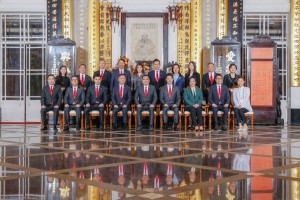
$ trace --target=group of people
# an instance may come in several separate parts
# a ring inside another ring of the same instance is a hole
[[[222,129],[227,131],[227,122],[230,103],[232,103],[237,120],[240,129],[247,129],[247,121],[245,115],[246,112],[252,111],[250,103],[250,89],[244,86],[245,82],[243,78],[236,74],[237,67],[234,63],[229,66],[230,73],[222,77],[222,75],[215,73],[215,68],[213,63],[208,63],[208,72],[202,76],[202,89],[200,89],[200,75],[196,70],[196,66],[195,62],[190,62],[188,66],[188,71],[184,77],[180,72],[180,67],[177,63],[172,66],[172,73],[167,73],[164,71],[160,70],[161,66],[160,60],[156,59],[152,62],[153,70],[145,74],[142,65],[138,64],[135,69],[132,75],[129,70],[125,69],[125,62],[122,58],[118,60],[118,68],[111,72],[106,69],[106,62],[102,58],[99,63],[99,70],[94,72],[93,79],[86,73],[86,67],[83,63],[79,67],[79,74],[71,76],[71,81],[67,75],[67,70],[66,66],[61,66],[57,77],[51,74],[47,78],[48,83],[43,89],[41,97],[41,116],[43,126],[41,130],[47,130],[46,112],[53,110],[54,129],[57,130],[56,126],[58,119],[59,110],[64,110],[64,130],[69,130],[69,111],[75,110],[76,114],[76,130],[79,131],[81,127],[81,112],[83,109],[86,123],[86,130],[90,130],[90,118],[89,113],[95,110],[99,111],[100,117],[97,125],[99,130],[103,130],[104,125],[106,107],[111,100],[112,107],[113,123],[112,130],[116,130],[118,123],[118,113],[122,112],[122,117],[123,123],[118,127],[127,130],[128,126],[128,111],[131,111],[131,104],[135,103],[138,125],[137,130],[142,130],[142,113],[146,110],[149,114],[149,129],[153,130],[156,105],[159,104],[163,114],[163,126],[164,130],[168,130],[168,112],[173,110],[174,122],[173,127],[174,131],[178,131],[180,105],[184,103],[185,109],[190,113],[192,123],[189,130],[203,130],[202,107],[204,105],[209,104],[213,113],[213,128],[218,131],[218,111],[223,111],[223,118]]]

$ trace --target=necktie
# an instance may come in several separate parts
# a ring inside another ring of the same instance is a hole
[[[96,85],[96,89],[95,94],[96,92],[96,97],[98,97],[99,91],[98,85]]]
[[[84,84],[84,75],[82,73],[81,81],[83,87]]]
[[[173,165],[169,164],[168,165],[167,175],[172,175],[172,166]]]
[[[103,70],[101,70],[100,76],[101,80],[103,76]]]
[[[119,93],[120,95],[121,100],[123,96],[123,86],[120,86],[120,91]]]
[[[159,79],[159,74],[157,69],[156,71],[156,80],[158,83]]]
[[[119,74],[122,75],[123,74],[123,70],[121,68]]]
[[[192,89],[192,92],[194,99],[196,95],[195,92],[195,91],[196,90]]]
[[[50,89],[50,95],[54,94],[53,93],[53,86],[51,84]]]
[[[155,189],[159,189],[159,179],[158,175],[156,175],[155,180],[154,187]]]
[[[219,100],[221,97],[221,88],[222,87],[218,86],[218,94]]]
[[[211,72],[210,75],[210,83],[213,84],[213,77]]]
[[[148,86],[145,86],[144,91],[145,96],[148,97]]]
[[[172,88],[173,87],[169,86],[168,95],[170,98],[172,95]]]
[[[119,176],[123,176],[124,174],[123,169],[123,165],[119,165]]]
[[[144,166],[144,170],[143,175],[148,175],[148,171],[147,164],[145,161]]]
[[[74,87],[74,89],[73,94],[75,100],[77,93],[76,87]]]

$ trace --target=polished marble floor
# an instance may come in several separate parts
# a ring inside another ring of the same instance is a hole
[[[254,130],[232,131],[177,132],[157,130],[153,132],[120,131],[112,132],[83,131],[55,132],[51,130],[41,133],[38,125],[0,125],[0,199],[91,199],[95,200],[126,199],[138,200],[149,199],[158,199],[162,200],[173,199],[223,199],[251,199],[255,200],[282,199],[298,199],[300,183],[300,127],[268,126],[255,126]]]

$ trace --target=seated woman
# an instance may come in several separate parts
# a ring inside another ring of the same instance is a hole
[[[70,79],[67,75],[67,67],[63,65],[62,65],[59,70],[59,74],[56,78],[56,80],[55,84],[61,86],[62,94],[62,99],[64,99],[66,89],[69,87],[70,87],[71,83],[70,84]],[[63,101],[60,106],[60,110],[64,110],[64,106]]]
[[[178,87],[181,97],[183,94],[183,90],[185,86],[185,78],[181,75],[180,71],[180,67],[179,64],[174,64],[172,68],[173,77],[173,81],[174,85]]]
[[[196,86],[196,79],[193,77],[192,76],[189,80],[189,87],[186,88],[184,92],[184,98],[186,111],[189,111],[191,115],[192,121],[192,126],[188,129],[191,130],[198,130],[198,125],[200,126],[199,129],[199,130],[203,130],[202,110],[202,106],[201,105],[203,98],[202,92],[199,87]]]
[[[230,90],[234,88],[235,87],[237,87],[237,81],[240,76],[236,74],[237,68],[237,66],[233,63],[229,65],[229,71],[230,73],[225,75],[224,78],[223,84],[227,86]]]
[[[247,131],[247,121],[245,115],[245,113],[250,112],[252,112],[252,108],[250,104],[250,88],[246,87],[244,87],[245,82],[243,78],[241,77],[237,79],[238,87],[239,88],[234,88],[233,91],[233,96],[234,110],[238,124],[239,124],[239,129],[246,129]]]

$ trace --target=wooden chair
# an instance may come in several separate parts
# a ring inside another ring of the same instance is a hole
[[[209,111],[208,113],[209,119],[209,129],[211,130],[212,125],[212,121],[213,111]],[[229,108],[228,114],[228,118],[227,122],[229,127],[227,128],[230,128],[230,110]],[[217,115],[219,116],[217,117],[223,117],[224,114],[223,111],[218,111]]]
[[[134,112],[132,112],[135,118],[135,127],[136,129],[138,125],[137,122],[137,115],[136,106],[132,106],[132,111]],[[156,111],[154,111],[154,117],[153,126],[155,130],[156,128],[156,124],[157,110],[159,109],[160,105],[157,105],[156,107]],[[149,111],[143,111],[142,113],[142,117],[150,117],[150,115]]]
[[[185,109],[184,111],[185,105],[181,105],[182,109],[181,110],[183,114],[184,112],[183,116],[184,118],[184,122],[185,132],[187,129],[187,120],[191,115],[189,111],[185,111]],[[208,114],[206,106],[203,106],[201,107],[205,109],[203,110],[202,111],[203,124],[204,124],[203,128],[205,131],[206,123],[206,118],[208,115]]]
[[[249,112],[245,113],[245,116],[250,118],[251,127],[252,131],[254,127],[254,112],[252,111],[253,112]],[[232,111],[233,116],[232,119],[232,123],[233,129],[234,131],[235,123],[235,115],[234,111]]]
[[[163,127],[163,111],[162,109],[159,113],[160,119],[160,129],[164,128]],[[181,121],[182,113],[180,108],[179,110],[179,116],[178,129],[182,130],[181,129]],[[174,117],[174,111],[172,110],[168,110],[167,114],[169,118],[170,117]]]
[[[90,118],[90,122],[86,122],[86,123],[90,123],[90,127],[92,128],[92,119],[98,117],[100,117],[100,112],[96,110],[91,111],[89,112]],[[104,124],[104,129],[106,129],[106,118],[108,115],[108,111],[109,107],[107,104],[104,112],[104,122],[103,126]]]
[[[62,129],[64,125],[64,111],[59,111],[60,119],[60,128]],[[84,111],[81,111],[81,129],[84,129],[85,128],[84,117]],[[75,110],[71,110],[70,112],[69,110],[69,116],[72,117],[76,117],[76,112]]]
[[[109,105],[110,109],[109,115],[110,117],[110,130],[112,130],[113,114],[113,108],[111,104]],[[132,111],[130,110],[129,109],[127,113],[128,115],[128,129],[131,130],[131,122],[132,124],[131,120],[132,116]],[[123,117],[123,115],[122,111],[119,111],[117,115],[119,117]]]
[[[60,125],[60,129],[63,129],[63,121],[64,117],[63,119],[64,115],[64,112],[60,110],[59,111],[58,117]],[[46,115],[48,118],[49,120],[49,117],[53,117],[54,115],[54,111],[48,111],[46,114]],[[43,126],[42,121],[43,120],[40,120],[41,126],[41,127]],[[49,122],[48,124],[48,130],[49,128]]]

